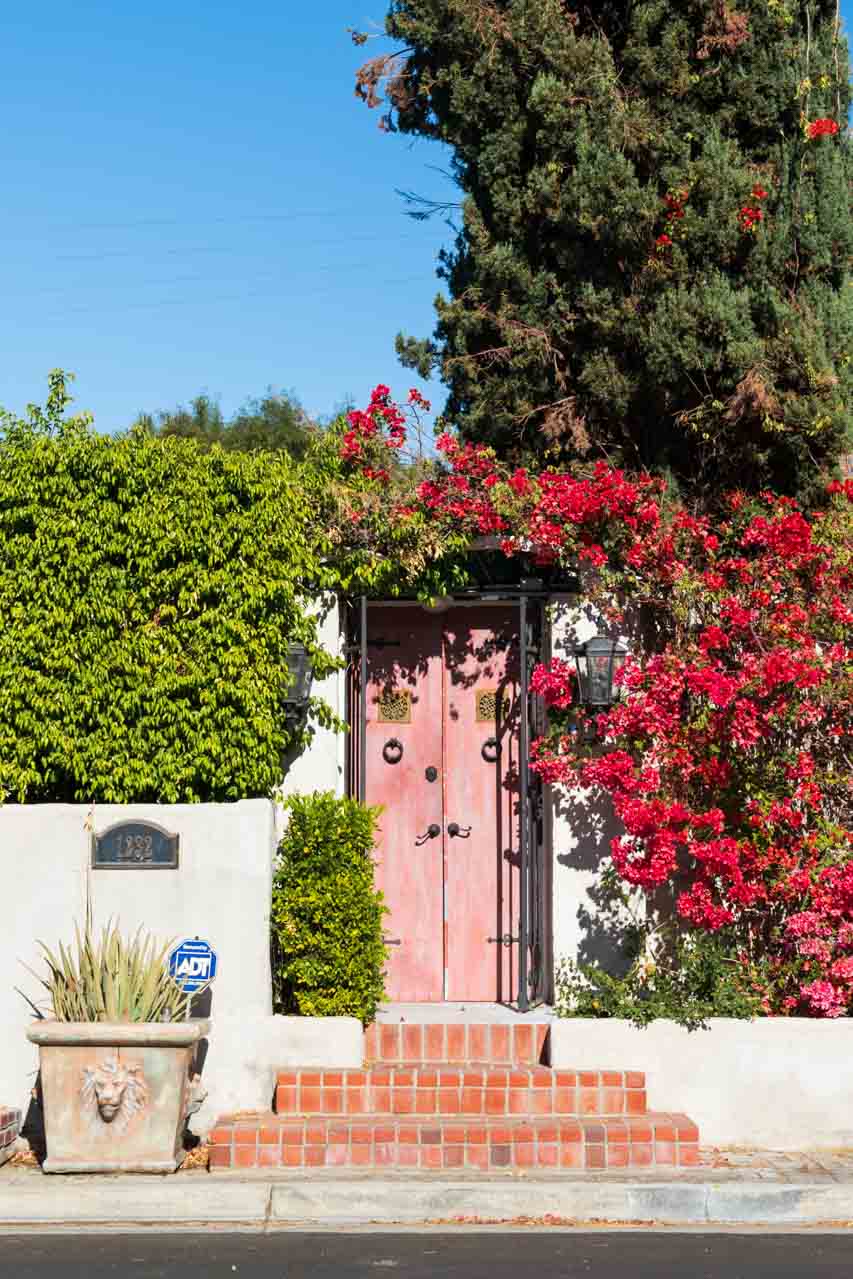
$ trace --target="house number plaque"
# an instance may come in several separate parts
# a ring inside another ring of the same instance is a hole
[[[177,869],[179,836],[169,833],[156,825],[145,821],[134,821],[117,824],[92,837],[92,867],[96,869]]]

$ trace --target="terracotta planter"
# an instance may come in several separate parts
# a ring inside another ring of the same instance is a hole
[[[66,1023],[45,1020],[31,1024],[27,1036],[39,1049],[47,1157],[43,1167],[45,1172],[173,1172],[183,1158],[182,1139],[186,1117],[197,1105],[194,1071],[198,1042],[209,1032],[209,1021],[165,1023]]]

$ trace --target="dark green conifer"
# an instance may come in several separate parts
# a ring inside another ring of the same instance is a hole
[[[462,198],[460,235],[440,263],[447,291],[437,299],[438,321],[433,340],[397,339],[403,361],[424,375],[438,368],[450,391],[445,414],[470,438],[492,443],[503,452],[565,461],[595,456],[672,473],[684,489],[705,501],[730,484],[812,495],[850,441],[853,367],[848,49],[833,0],[393,0],[386,24],[397,50],[371,59],[359,72],[358,91],[394,130],[447,143]]]

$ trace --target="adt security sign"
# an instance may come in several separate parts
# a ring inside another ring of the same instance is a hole
[[[217,970],[217,955],[207,941],[196,938],[183,941],[171,951],[169,959],[169,972],[185,992],[192,993],[214,980]]]

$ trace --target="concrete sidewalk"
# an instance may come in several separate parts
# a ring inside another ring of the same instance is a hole
[[[815,1155],[706,1152],[707,1165],[694,1171],[640,1177],[636,1173],[480,1174],[466,1177],[453,1173],[285,1173],[209,1173],[202,1169],[167,1176],[47,1176],[35,1168],[6,1166],[0,1173],[0,1232],[46,1227],[128,1229],[151,1227],[187,1228],[207,1225],[261,1230],[297,1226],[336,1226],[505,1223],[559,1225],[614,1223],[676,1225],[808,1226],[853,1224],[853,1154]]]

